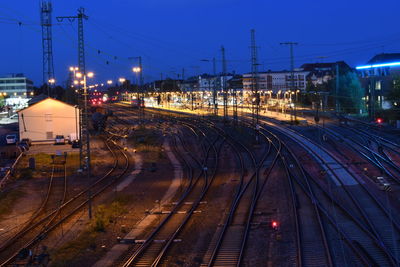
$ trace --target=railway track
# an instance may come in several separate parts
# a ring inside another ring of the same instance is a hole
[[[12,259],[17,257],[26,247],[27,242],[30,243],[37,238],[41,236],[46,227],[54,221],[59,214],[61,205],[65,202],[67,193],[67,175],[66,162],[59,163],[53,162],[45,196],[40,206],[28,221],[27,220],[18,232],[3,243],[0,248],[0,251],[2,259]],[[45,222],[42,222],[48,213],[52,213]]]
[[[384,265],[389,264],[397,264],[397,260],[398,249],[394,241],[398,235],[398,224],[393,218],[391,210],[386,207],[364,187],[364,184],[355,177],[349,173],[343,173],[345,167],[326,151],[321,148],[317,148],[317,145],[303,136],[299,137],[298,133],[290,132],[285,127],[285,132],[296,142],[301,144],[319,163],[321,166],[325,166],[325,170],[332,180],[330,186],[335,189],[335,197],[332,197],[327,203],[335,202],[342,211],[346,210],[344,204],[352,209],[346,212],[347,217],[352,217],[353,227],[349,225],[341,230],[344,234],[350,229],[355,230],[348,232],[349,236],[356,233],[356,228],[362,229],[364,235],[359,234],[354,237],[355,240],[359,239],[359,246],[364,250],[377,262]],[[279,129],[281,127],[274,124],[274,128],[283,133],[283,128]],[[335,209],[326,214],[333,214],[338,215]],[[343,224],[348,223],[348,219],[342,217]],[[365,235],[369,235],[369,244],[365,239]],[[340,204],[336,199],[340,199],[344,202]],[[342,168],[337,168],[338,164]]]
[[[268,177],[260,177],[260,171],[263,167],[264,162],[271,153],[271,144],[267,141],[265,150],[260,159],[258,160],[252,151],[239,141],[226,132],[230,130],[217,129],[228,136],[232,143],[232,147],[238,150],[237,154],[239,155],[242,169],[246,168],[245,161],[251,164],[252,171],[246,173],[242,172],[239,185],[231,204],[229,211],[220,228],[212,241],[209,249],[204,258],[202,266],[239,266],[242,260],[246,245],[250,228],[251,219],[255,209],[257,201],[267,178]],[[247,160],[243,158],[243,154],[247,155]]]
[[[391,180],[393,182],[400,184],[400,166],[386,153],[385,149],[391,149],[392,153],[398,154],[398,151],[392,147],[385,145],[379,141],[380,139],[375,138],[358,131],[354,129],[348,129],[356,135],[352,136],[348,135],[344,136],[342,128],[338,129],[335,127],[325,127],[324,130],[327,134],[337,139],[343,140],[347,145],[360,154],[383,173],[387,175]],[[356,138],[363,138],[360,140],[356,140]]]
[[[176,202],[171,211],[162,218],[159,224],[154,230],[147,234],[142,244],[138,244],[131,248],[132,253],[123,261],[122,266],[156,266],[163,262],[164,257],[170,247],[180,232],[188,222],[193,214],[195,213],[212,182],[218,167],[218,152],[216,146],[218,139],[212,140],[208,140],[204,132],[198,128],[185,124],[181,124],[192,132],[196,140],[198,140],[200,148],[194,149],[188,145],[186,140],[177,132],[173,133],[174,141],[174,148],[188,171],[188,175],[185,190]],[[213,158],[213,166],[210,165],[210,158]],[[198,139],[202,136],[201,140]]]
[[[382,203],[368,189],[360,178],[347,171],[345,166],[332,154],[304,136],[277,125],[271,125],[276,129],[272,131],[266,128],[269,122],[263,121],[267,125],[259,130],[268,138],[274,140],[277,161],[274,165],[284,169],[289,182],[294,210],[297,245],[296,265],[301,266],[358,266],[397,266],[399,262],[399,250],[396,243],[400,233],[398,223],[391,206],[386,203]],[[246,245],[247,230],[242,231],[244,223],[250,226],[253,216],[241,216],[241,222],[234,226],[242,225],[242,229],[232,228],[223,234],[218,233],[219,238],[212,241],[211,247],[217,248],[215,253],[208,253],[204,265],[213,266],[240,266]],[[315,161],[319,165],[327,179],[322,181],[303,169],[295,154],[276,135],[285,135],[295,143],[300,144],[301,148],[311,155]],[[251,192],[251,190],[242,191],[245,187],[253,189],[252,194],[239,196],[256,208],[257,192],[261,192],[263,182],[259,180],[250,186],[249,180],[258,180],[254,178],[243,181],[231,206],[237,206],[242,213],[252,214],[251,212],[234,203],[241,192]],[[221,227],[229,229],[230,220]],[[226,254],[218,254],[221,250]],[[257,171],[257,162],[254,166]]]
[[[62,223],[66,221],[72,216],[86,207],[87,203],[99,195],[125,174],[129,167],[129,159],[127,155],[117,143],[111,139],[106,139],[105,144],[114,158],[114,164],[110,170],[99,179],[77,194],[66,200],[66,186],[62,204],[55,209],[50,210],[40,217],[34,216],[22,230],[15,235],[1,247],[0,252],[1,261],[0,266],[7,266],[15,264],[19,251],[33,249],[44,239]],[[124,162],[119,165],[122,158]],[[41,206],[40,213],[44,210]],[[48,196],[45,201],[49,200]]]

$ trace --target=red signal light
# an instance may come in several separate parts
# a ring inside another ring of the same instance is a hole
[[[377,118],[376,121],[377,123],[381,124],[383,121],[383,119],[381,118]]]
[[[272,228],[276,230],[277,229],[279,225],[277,221],[272,221],[271,224]]]

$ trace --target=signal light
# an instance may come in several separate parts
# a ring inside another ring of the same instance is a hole
[[[271,225],[274,230],[277,230],[279,225],[277,221],[273,221],[272,220]]]
[[[381,118],[377,118],[376,121],[379,125],[380,124],[383,122],[383,119]]]

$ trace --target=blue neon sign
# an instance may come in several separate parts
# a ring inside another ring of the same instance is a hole
[[[390,63],[385,63],[369,65],[359,66],[355,68],[357,69],[367,69],[374,68],[385,67],[396,66],[400,66],[400,62],[394,62]]]

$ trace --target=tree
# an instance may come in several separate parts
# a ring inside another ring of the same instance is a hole
[[[361,110],[364,113],[365,105],[363,100],[364,92],[358,77],[355,72],[347,72],[340,76],[339,82],[339,86],[338,95],[336,96],[341,109],[342,110],[348,113],[354,113],[359,114]]]
[[[400,120],[400,75],[393,80],[393,88],[391,91],[390,90],[386,96],[386,100],[390,102],[391,106],[391,108],[387,111],[385,115],[386,115],[387,119],[392,120]]]
[[[0,109],[4,107],[5,103],[5,99],[3,95],[0,95]]]
[[[400,76],[398,77],[396,77],[393,81],[393,88],[387,95],[386,100],[389,101],[390,101],[392,107],[400,105]]]

